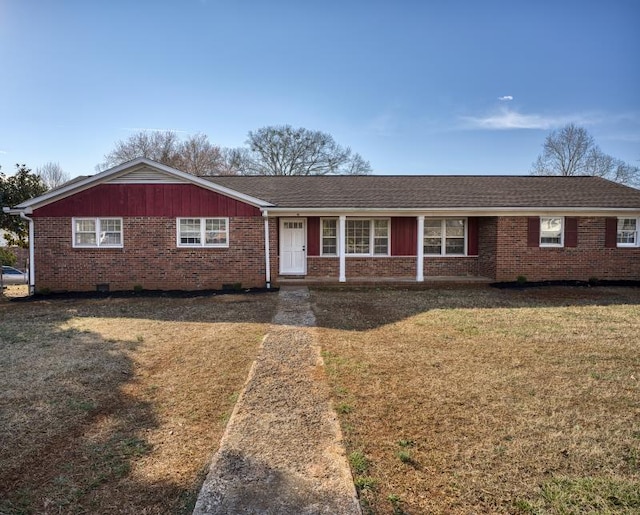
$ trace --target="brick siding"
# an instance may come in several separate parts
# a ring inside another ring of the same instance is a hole
[[[605,218],[597,217],[579,217],[577,221],[578,229],[578,239],[576,248],[527,247],[527,217],[500,217],[497,222],[496,281],[513,281],[519,276],[524,276],[528,281],[558,280],[621,279],[640,280],[640,248],[605,248]]]
[[[229,248],[178,248],[176,244],[176,219],[165,217],[123,217],[124,248],[111,248],[81,249],[71,247],[72,222],[70,217],[53,217],[36,219],[35,234],[36,289],[40,290],[61,291],[86,291],[95,290],[98,284],[108,284],[111,291],[122,290],[132,290],[137,284],[145,289],[182,290],[220,289],[225,284],[239,283],[244,287],[265,287],[264,228],[262,217],[230,217]]]
[[[71,239],[72,229],[70,217],[40,217],[35,220],[36,288],[40,290],[61,291],[94,291],[99,284],[108,284],[111,290],[132,290],[136,284],[146,289],[183,290],[219,289],[225,284],[239,283],[244,287],[265,287],[264,226],[263,217],[230,217],[230,247],[225,249],[215,248],[177,248],[176,243],[176,219],[172,217],[123,217],[124,248],[73,249]],[[522,275],[530,281],[546,280],[640,279],[640,248],[604,248],[605,217],[578,217],[578,245],[574,248],[540,248],[527,246],[527,217],[486,217],[479,219],[479,257],[424,257],[424,277],[451,276],[482,276],[501,281],[512,281]],[[359,257],[346,256],[346,279],[382,277],[411,278],[416,277],[416,260],[415,256]],[[339,259],[335,257],[308,256],[307,261],[307,278],[339,278]],[[278,218],[272,218],[269,222],[272,285],[277,286],[279,271]]]

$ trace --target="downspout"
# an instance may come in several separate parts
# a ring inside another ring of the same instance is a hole
[[[270,259],[270,246],[269,227],[269,223],[268,214],[267,210],[263,210],[262,215],[264,219],[264,230],[265,252],[265,270],[266,288],[271,290],[271,282]]]
[[[20,217],[25,220],[29,222],[29,289],[29,295],[34,295],[35,291],[35,279],[34,238],[34,223],[33,219],[26,216],[24,212],[20,211]]]

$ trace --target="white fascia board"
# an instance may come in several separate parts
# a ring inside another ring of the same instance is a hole
[[[26,215],[32,214],[32,210],[30,207],[22,209],[16,208],[7,207],[3,207],[2,209],[4,213],[12,215],[21,215],[19,214],[23,213]]]
[[[375,217],[394,216],[509,216],[521,216],[572,215],[588,217],[618,216],[622,214],[627,214],[640,216],[640,208],[617,208],[549,207],[499,208],[426,208],[422,209],[392,208],[388,209],[346,208],[316,208],[312,209],[296,208],[282,208],[274,207],[269,209],[269,216],[315,216],[334,217],[342,215],[349,216]]]
[[[259,208],[272,206],[272,204],[262,200],[219,185],[215,183],[145,158],[137,158],[89,177],[85,179],[26,201],[14,207],[23,211],[27,208],[36,209],[52,202],[90,188],[107,180],[123,175],[143,166],[146,166],[182,179],[204,188],[252,205]]]

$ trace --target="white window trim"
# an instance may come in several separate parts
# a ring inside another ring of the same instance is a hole
[[[391,219],[387,217],[376,217],[372,218],[362,217],[347,217],[345,224],[345,255],[348,257],[389,257],[391,254]],[[346,241],[347,235],[347,226],[350,221],[368,221],[370,226],[369,233],[369,243],[370,253],[349,253],[347,250],[347,245]],[[374,220],[386,220],[388,233],[387,240],[387,254],[374,254],[374,246],[375,236],[374,231]]]
[[[539,216],[539,247],[544,248],[563,248],[565,241],[565,216]],[[561,224],[560,243],[543,243],[542,240],[543,235],[542,232],[542,221],[545,219],[551,219],[554,218],[560,218]]]
[[[124,248],[124,229],[123,218],[117,217],[72,217],[72,248],[87,248],[91,249],[100,248]],[[95,224],[96,245],[86,244],[76,244],[76,220],[93,220]],[[120,244],[100,244],[101,222],[104,220],[116,220],[120,221]]]
[[[178,217],[176,220],[176,243],[178,248],[229,248],[229,217]],[[200,243],[193,243],[191,244],[181,243],[180,238],[180,220],[195,219],[200,220]],[[226,244],[221,244],[216,243],[210,244],[206,244],[206,220],[225,220],[225,224]]]
[[[468,256],[468,217],[449,217],[439,218],[425,217],[424,222],[422,236],[422,245],[424,250],[425,242],[424,227],[426,227],[426,223],[430,221],[437,220],[441,220],[441,253],[430,253],[424,252],[424,257],[445,257],[449,258],[464,257]],[[446,254],[446,220],[464,220],[464,251],[460,254]]]
[[[340,230],[339,218],[335,217],[320,217],[320,251],[319,255],[323,257],[337,257],[339,254]],[[326,220],[331,220],[335,221],[336,225],[336,253],[324,253],[323,248],[323,222]]]
[[[635,243],[622,243],[618,242],[618,235],[619,231],[616,226],[616,246],[619,248],[636,248],[640,246],[639,235],[640,237],[640,217],[626,216],[617,216],[617,221],[624,219],[636,219]]]

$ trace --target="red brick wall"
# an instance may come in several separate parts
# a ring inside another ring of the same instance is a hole
[[[497,233],[498,221],[497,217],[480,217],[478,220],[478,275],[492,279],[496,277],[496,262],[497,240]]]
[[[527,247],[527,217],[500,217],[497,223],[497,234],[498,246],[496,256],[496,281],[512,281],[521,275],[530,281],[553,280],[587,280],[591,278],[606,279],[640,279],[640,248],[605,248],[605,218],[597,217],[578,217],[578,240],[576,248],[551,248]]]
[[[263,218],[258,217],[230,217],[229,248],[177,248],[176,243],[176,219],[172,217],[124,217],[123,222],[124,248],[72,249],[72,232],[71,217],[50,218],[36,218],[35,237],[36,289],[56,291],[86,291],[95,290],[97,284],[108,284],[111,291],[130,290],[139,285],[145,289],[180,290],[221,289],[223,284],[241,283],[242,287],[263,287],[265,283],[264,236]]]
[[[346,256],[346,275],[347,279],[361,277],[392,277],[396,278],[405,277],[416,277],[416,257],[352,257]]]
[[[426,280],[430,276],[448,276],[452,277],[457,276],[478,276],[478,257],[474,256],[464,257],[433,257],[429,256],[424,258],[424,275]]]
[[[339,275],[339,259],[336,257],[315,257],[309,256],[307,259],[307,275],[310,277],[326,277],[335,278],[337,282]]]

